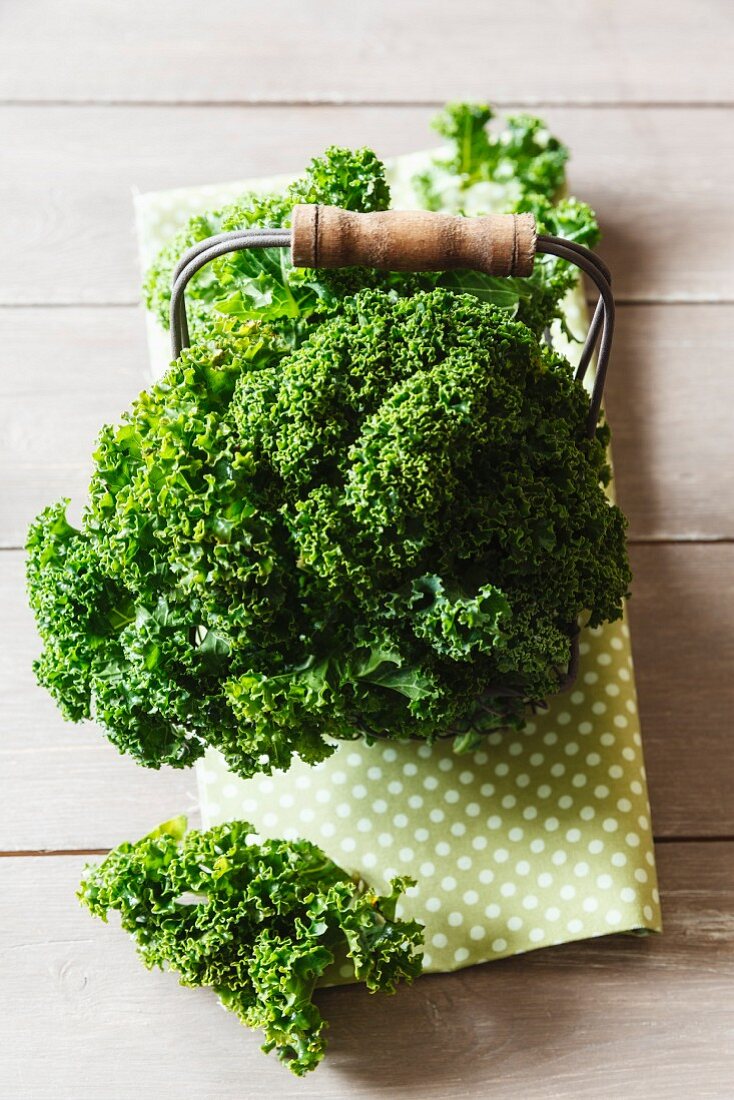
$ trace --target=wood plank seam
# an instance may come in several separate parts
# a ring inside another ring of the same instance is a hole
[[[111,849],[107,848],[71,848],[67,849],[31,849],[12,851],[0,851],[0,859],[27,858],[42,858],[62,856],[104,856],[108,854]]]
[[[98,98],[0,98],[0,107],[59,108],[193,108],[212,109],[245,107],[282,108],[362,107],[379,109],[416,108],[438,109],[444,106],[445,100],[432,98],[414,98],[383,100],[366,98],[332,97],[315,97],[310,99],[269,97],[218,99],[130,99],[122,97]],[[492,105],[501,111],[559,109],[600,110],[619,110],[734,109],[734,100],[724,99],[699,100],[683,99],[626,101],[621,99],[589,100],[558,98],[504,100],[493,96]]]
[[[90,857],[106,856],[111,850],[110,848],[61,848],[47,849],[40,848],[36,849],[24,849],[0,851],[0,859],[67,857],[71,856]],[[669,835],[653,836],[654,845],[685,844],[734,843],[734,834],[728,835]]]

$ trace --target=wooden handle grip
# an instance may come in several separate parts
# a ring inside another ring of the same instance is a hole
[[[497,276],[528,276],[533,270],[536,241],[535,219],[531,214],[464,217],[418,210],[357,213],[330,206],[301,204],[294,206],[292,224],[292,260],[295,267],[334,268],[356,265],[394,271],[474,270]]]

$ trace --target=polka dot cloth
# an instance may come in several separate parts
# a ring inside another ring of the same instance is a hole
[[[210,751],[198,768],[203,824],[245,817],[265,836],[306,837],[321,845],[336,861],[381,888],[396,874],[410,874],[419,881],[399,909],[425,923],[425,970],[448,971],[544,946],[618,932],[660,931],[661,921],[628,627],[622,622],[582,633],[580,671],[575,687],[529,721],[522,732],[497,732],[488,737],[484,750],[458,757],[447,743],[430,747],[413,743],[342,744],[330,759],[313,768],[298,762],[286,772],[244,781],[229,774],[220,755]],[[281,186],[286,177],[136,196],[136,210],[143,265],[189,215],[230,200],[247,188]],[[423,153],[392,161],[390,172],[395,206],[412,206],[407,178],[426,161]],[[155,374],[165,369],[168,354],[166,337],[151,323],[148,331]],[[575,293],[563,306],[572,330],[581,330],[585,320],[583,296]]]
[[[314,768],[297,762],[288,772],[244,781],[231,777],[218,754],[210,753],[199,768],[202,808],[207,824],[239,816],[252,821],[265,836],[306,837],[321,845],[340,865],[360,871],[369,882],[383,888],[395,874],[409,873],[419,881],[401,908],[426,923],[426,970],[444,971],[544,946],[616,932],[661,928],[643,760],[626,623],[584,632],[580,675],[573,691],[554,700],[548,711],[529,720],[523,732],[493,733],[484,751],[458,757],[448,745],[421,746],[413,743],[341,746],[333,757]]]

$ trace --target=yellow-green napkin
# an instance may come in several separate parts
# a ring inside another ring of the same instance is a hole
[[[232,818],[249,819],[263,836],[312,839],[341,865],[358,872],[380,889],[396,874],[412,874],[419,882],[400,905],[402,914],[416,917],[426,924],[425,970],[446,971],[545,946],[617,932],[660,931],[661,921],[629,633],[626,621],[582,632],[580,673],[573,689],[529,720],[522,732],[504,731],[490,734],[484,750],[460,757],[447,745],[344,743],[331,758],[314,767],[297,762],[287,771],[243,781],[230,773],[218,753],[210,750],[197,768],[204,826]],[[164,242],[192,214],[224,204],[246,190],[269,190],[290,181],[283,176],[135,196],[142,262],[147,265]],[[397,158],[387,166],[395,207],[415,206],[409,181],[435,151]],[[159,375],[168,363],[168,338],[149,317],[149,336],[154,375]],[[587,317],[580,289],[563,304],[570,330],[582,334]],[[554,341],[572,360],[579,352],[556,331]],[[495,203],[501,207],[504,196],[499,188]]]

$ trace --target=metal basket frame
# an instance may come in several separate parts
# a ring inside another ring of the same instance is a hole
[[[587,437],[593,438],[598,423],[614,333],[615,307],[609,268],[591,249],[564,238],[540,234],[536,240],[536,253],[552,255],[571,263],[588,276],[598,291],[598,297],[575,374],[575,381],[583,382],[596,352],[596,371],[590,397],[586,428]],[[216,234],[200,241],[183,253],[173,272],[170,306],[170,332],[172,357],[177,358],[190,343],[185,297],[186,287],[194,275],[210,262],[226,254],[253,249],[292,247],[293,231],[287,228],[252,228]],[[576,622],[568,626],[570,649],[568,665],[555,694],[560,694],[572,688],[578,674],[580,624]],[[494,691],[490,688],[483,694],[482,699],[518,698],[522,693],[503,687]],[[535,710],[548,706],[545,700],[533,700],[525,698],[525,704]],[[379,739],[386,736],[378,732],[362,730],[367,737]],[[451,729],[438,739],[455,737],[457,731]],[[480,701],[478,705],[489,713],[499,713]]]

